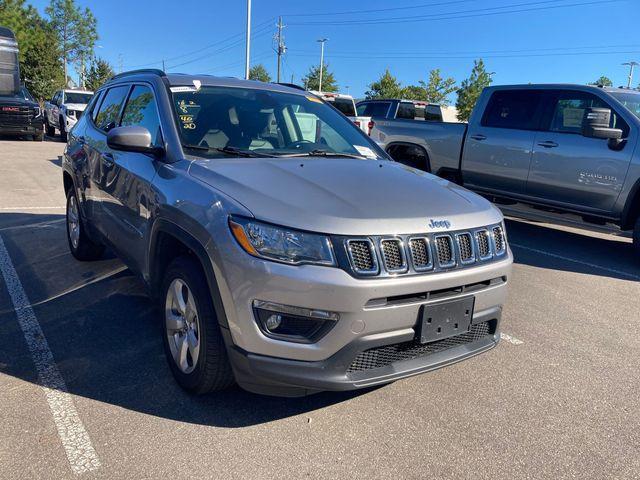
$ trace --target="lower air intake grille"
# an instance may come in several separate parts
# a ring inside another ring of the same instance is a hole
[[[462,262],[468,262],[474,260],[474,253],[471,234],[465,233],[457,236],[458,243],[460,254],[460,258]]]
[[[359,372],[387,366],[396,362],[410,360],[425,356],[458,346],[474,342],[483,338],[492,333],[491,322],[484,322],[472,326],[468,332],[452,337],[423,345],[412,341],[370,349],[360,353],[348,368],[347,373]]]
[[[427,240],[423,238],[416,239],[411,239],[409,243],[413,264],[416,269],[423,269],[428,268],[431,264],[431,258],[428,246]]]
[[[348,244],[349,253],[355,270],[360,273],[377,272],[377,267],[371,242],[364,240],[350,240]]]
[[[454,263],[453,247],[452,242],[450,237],[446,236],[440,236],[435,239],[438,260],[441,266],[446,266]]]
[[[487,231],[479,231],[477,234],[477,238],[479,254],[480,258],[485,258],[489,257],[491,253],[489,239],[489,235]]]
[[[497,254],[502,253],[505,249],[505,244],[503,231],[501,227],[495,227],[494,226],[493,231],[495,246],[495,250]]]
[[[406,266],[403,253],[402,252],[402,243],[398,240],[381,240],[381,247],[383,255],[385,267],[387,271],[394,272],[405,270]]]

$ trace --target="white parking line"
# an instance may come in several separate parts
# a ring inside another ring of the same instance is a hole
[[[72,397],[69,393],[65,382],[56,364],[52,353],[8,253],[3,240],[0,235],[0,269],[26,342],[37,370],[40,384],[44,392],[60,438],[73,472],[78,474],[95,470],[101,466],[99,459],[75,407]]]
[[[625,276],[636,280],[640,280],[640,276],[627,272],[583,261],[560,255],[529,247],[515,243],[510,243],[511,246],[532,252],[574,263],[579,264],[611,273],[618,275]]]
[[[524,342],[510,335],[505,333],[501,333],[500,335],[501,339],[515,345],[522,345]]]

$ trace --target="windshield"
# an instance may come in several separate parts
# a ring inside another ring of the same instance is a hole
[[[198,90],[173,92],[173,102],[183,146],[199,150],[205,155],[217,157],[234,155],[240,152],[247,156],[294,156],[303,155],[354,156],[372,158],[387,158],[385,154],[345,117],[312,95],[303,95],[253,89],[222,87],[203,87]]]
[[[6,94],[0,95],[0,97],[21,100],[26,100],[30,101],[35,102],[34,98],[33,97],[29,91],[24,87],[22,87],[18,92],[10,94]]]
[[[611,93],[611,95],[624,105],[627,109],[637,117],[640,118],[640,93],[619,93]]]
[[[364,116],[376,118],[377,117],[386,117],[390,107],[391,103],[389,102],[365,102],[357,105],[357,112],[358,116]]]
[[[64,103],[71,104],[87,104],[90,100],[94,94],[89,93],[71,92],[65,92],[64,97],[65,95]]]
[[[356,113],[354,103],[352,99],[344,98],[336,98],[333,102],[333,106],[346,116],[351,117],[356,116]]]

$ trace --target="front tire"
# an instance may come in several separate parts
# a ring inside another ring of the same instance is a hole
[[[45,123],[46,131],[46,135],[49,137],[54,137],[55,135],[55,127],[49,124],[49,123],[48,119]]]
[[[90,261],[100,259],[104,251],[104,246],[97,243],[90,239],[85,230],[81,216],[80,209],[76,194],[75,189],[71,188],[67,195],[66,217],[67,235],[69,248],[72,254],[77,260],[84,261]]]
[[[234,383],[233,373],[228,358],[225,345],[205,277],[199,264],[190,257],[184,256],[176,259],[169,265],[164,276],[160,309],[163,313],[163,338],[166,356],[171,370],[178,384],[187,391],[198,394],[225,389]]]

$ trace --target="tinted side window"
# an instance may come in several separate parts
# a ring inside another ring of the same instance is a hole
[[[369,102],[358,105],[357,110],[359,116],[364,116],[382,118],[386,117],[390,106],[390,102]]]
[[[353,100],[349,99],[342,99],[336,98],[333,103],[334,107],[338,109],[342,113],[347,116],[356,116],[356,112],[355,112]]]
[[[155,99],[152,90],[146,86],[137,85],[133,88],[123,112],[121,123],[122,126],[129,126],[133,125],[145,127],[151,134],[153,145],[158,145],[161,140],[160,135],[160,124]]]
[[[398,112],[397,110],[396,118],[401,119],[409,119],[413,120],[416,116],[416,109],[414,105],[410,103],[400,103],[398,107]]]
[[[95,95],[91,105],[88,108],[91,113],[90,114],[93,121],[96,122],[97,116],[97,114],[99,110],[100,103],[104,94],[103,90]]]
[[[623,132],[623,137],[627,137],[629,133],[629,128],[626,122],[607,104],[595,95],[586,92],[572,91],[560,92],[555,98],[553,104],[553,111],[548,129],[553,132],[566,133],[581,134],[584,115],[587,108],[607,108],[612,110],[610,128],[620,128]]]
[[[482,126],[488,127],[514,129],[533,130],[537,128],[537,113],[541,98],[540,93],[533,91],[523,91],[500,91],[493,93],[483,117],[482,122]]]
[[[105,95],[96,117],[95,123],[98,128],[107,132],[118,124],[120,110],[122,105],[129,90],[129,86],[118,86],[108,90]]]

